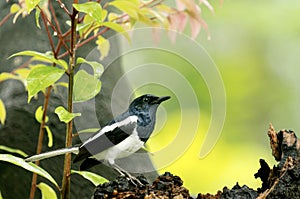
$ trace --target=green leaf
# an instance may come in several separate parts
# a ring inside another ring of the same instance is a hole
[[[134,19],[138,19],[138,13],[139,9],[138,5],[132,2],[133,1],[128,1],[122,0],[124,1],[113,1],[108,4],[112,6],[113,6],[127,14]]]
[[[79,64],[85,63],[89,65],[93,68],[94,72],[94,77],[99,78],[102,74],[104,72],[104,68],[103,65],[98,62],[94,61],[88,61],[83,58],[79,57],[78,56],[76,63]]]
[[[105,21],[108,13],[109,12],[105,9],[103,9],[102,12],[102,21]]]
[[[48,147],[52,147],[53,145],[53,135],[49,127],[47,126],[45,126],[46,132],[47,132],[48,140]]]
[[[85,13],[90,16],[94,18],[97,22],[102,22],[102,8],[100,4],[96,2],[85,2],[87,3],[77,4],[73,4],[73,6],[77,11]]]
[[[68,88],[68,83],[66,82],[58,82],[54,84],[57,86],[61,86],[67,88]]]
[[[121,33],[125,36],[128,41],[130,41],[130,37],[128,33],[124,28],[124,27],[116,23],[112,22],[104,22],[103,25],[104,26],[109,28],[117,32],[117,33]]]
[[[14,156],[10,154],[0,154],[0,161],[3,161],[11,163],[21,167],[27,170],[35,173],[47,179],[54,184],[57,188],[59,187],[58,185],[52,176],[46,171],[40,167],[32,163],[25,162],[25,160],[21,158]]]
[[[42,106],[40,106],[36,109],[35,114],[35,118],[39,123],[43,123],[42,122],[43,109]]]
[[[16,76],[10,73],[4,72],[2,73],[0,73],[0,82],[6,80],[10,79],[14,79],[18,80],[20,79]]]
[[[0,73],[0,82],[3,81],[11,79],[17,80],[21,81],[24,85],[27,91],[27,84],[26,79],[30,71],[30,69],[26,68],[21,68],[16,70],[15,69],[14,74],[12,73],[5,73],[7,72]]]
[[[79,32],[80,37],[87,38],[89,35],[93,30],[93,28],[91,28],[93,24],[94,23],[90,23],[88,24],[79,24],[78,23],[77,28]]]
[[[36,109],[35,114],[35,119],[40,123],[42,123],[43,110],[42,106],[40,106]],[[47,115],[46,118],[45,122],[48,122],[48,118],[49,119]]]
[[[93,30],[92,26],[98,24],[95,24],[95,22],[94,18],[93,18],[88,15],[87,14],[84,18],[83,23],[77,24],[76,31],[79,31],[80,38],[81,37],[85,36],[84,37],[84,38],[88,37],[88,36]],[[72,21],[68,20],[67,19],[66,24],[71,27],[71,22]]]
[[[42,195],[42,199],[57,199],[57,196],[55,191],[48,185],[42,182],[37,185],[37,186],[41,191]]]
[[[14,3],[10,8],[10,13],[13,14],[18,12],[21,8],[18,4]]]
[[[11,153],[15,153],[20,155],[24,157],[25,157],[29,156],[21,150],[12,148],[6,146],[0,145],[0,150],[6,151]]]
[[[139,9],[139,21],[151,26],[159,26],[158,21],[162,22],[164,24],[166,20],[167,22],[166,18],[163,17],[155,11],[154,10],[147,7],[146,7]]]
[[[20,77],[24,79],[26,79],[28,76],[31,70],[32,69],[26,68],[20,68],[14,71],[14,73],[18,75]]]
[[[0,98],[0,123],[4,124],[6,119],[6,111],[5,106],[2,100]]]
[[[56,88],[59,86],[66,88],[68,88],[68,83],[66,82],[55,82],[57,83],[53,84],[52,88],[55,94],[58,94],[60,91]]]
[[[38,9],[36,9],[35,14],[35,18],[37,27],[40,29],[41,29],[39,21],[40,14],[40,10]]]
[[[88,62],[83,58],[81,57],[78,57],[76,61],[76,64],[80,64]]]
[[[108,15],[108,21],[112,22],[119,18],[121,15],[114,13],[110,12]]]
[[[16,12],[14,17],[13,18],[13,24],[15,24],[19,16],[23,14],[24,12],[28,12],[27,11],[26,7],[22,7],[19,11]]]
[[[94,97],[100,92],[101,88],[101,84],[100,80],[93,76],[89,74],[85,71],[83,70],[79,70],[75,75],[74,79],[73,98],[74,102],[81,102],[86,101]]]
[[[82,37],[84,36],[84,38],[88,37],[88,36],[93,30],[92,26],[98,25],[96,24],[95,23],[95,19],[92,17],[88,15],[87,15],[84,17],[83,24],[78,24],[78,30],[81,38]]]
[[[47,87],[53,84],[58,80],[61,78],[65,71],[61,69],[54,67],[47,66],[43,65],[36,65],[30,72],[27,78],[28,90],[28,102],[30,102],[30,99],[40,91],[44,91]]]
[[[99,128],[88,128],[90,129],[85,129],[77,132],[78,134],[83,133],[95,133],[99,131],[101,129]]]
[[[30,14],[31,11],[39,4],[41,0],[25,0],[25,4],[27,9],[28,14]]]
[[[0,190],[0,199],[4,199],[3,198]]]
[[[66,70],[68,69],[68,65],[67,62],[61,59],[58,60],[54,58],[54,56],[48,53],[42,53],[34,51],[23,51],[16,53],[12,55],[7,59],[9,59],[16,56],[32,56],[33,58],[33,60],[41,61],[49,63],[54,63],[61,66]]]
[[[64,107],[60,106],[56,108],[55,111],[55,112],[58,116],[60,120],[61,121],[67,123],[73,119],[74,118],[78,116],[81,116],[81,113],[71,113],[67,111]]]
[[[79,171],[71,170],[71,174],[74,174],[75,173],[80,175],[91,182],[96,186],[103,183],[108,182],[108,180],[94,173],[85,171]]]
[[[98,45],[97,49],[100,51],[101,55],[100,60],[102,60],[106,57],[107,57],[108,54],[110,49],[110,45],[109,40],[108,40],[101,36],[98,36],[96,43]]]

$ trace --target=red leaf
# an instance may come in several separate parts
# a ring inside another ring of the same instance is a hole
[[[192,17],[190,17],[191,34],[192,39],[195,39],[198,35],[200,31],[201,27],[201,24],[198,22],[200,21]]]
[[[176,5],[178,10],[181,11],[185,10],[186,7],[184,3],[180,0],[176,0]]]
[[[171,42],[175,43],[177,32],[177,31],[181,33],[184,29],[186,25],[187,20],[187,16],[185,12],[178,12],[169,16],[168,15],[169,25],[169,29],[174,31],[169,31],[168,34],[171,41]]]
[[[182,12],[180,14],[179,12],[176,16],[176,19],[178,26],[177,25],[178,30],[180,33],[183,32],[184,29],[186,25],[187,20],[187,16],[186,13]]]
[[[184,12],[177,12],[177,13],[170,15],[168,18],[170,26],[170,29],[177,30],[180,32],[182,32],[184,29],[186,25],[187,19],[187,14]]]

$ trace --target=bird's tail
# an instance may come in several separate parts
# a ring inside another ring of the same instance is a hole
[[[67,153],[71,153],[78,154],[79,152],[79,148],[78,146],[74,146],[74,147],[65,148],[47,152],[31,156],[28,157],[24,160],[27,162],[31,162],[40,160],[48,158],[57,156],[66,154]]]

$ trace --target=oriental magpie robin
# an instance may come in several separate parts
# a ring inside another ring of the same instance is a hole
[[[84,170],[100,163],[99,160],[104,161],[110,165],[122,175],[126,175],[132,179],[136,179],[123,169],[114,163],[116,159],[127,157],[142,148],[153,132],[156,120],[156,111],[161,102],[169,99],[169,96],[159,97],[147,94],[139,97],[132,101],[127,111],[115,118],[105,126],[98,132],[84,142],[79,146],[69,147],[71,148],[60,149],[32,156],[25,159],[27,161],[35,161],[68,153],[73,153],[77,155],[73,161],[74,163],[79,161],[84,160],[79,169]]]

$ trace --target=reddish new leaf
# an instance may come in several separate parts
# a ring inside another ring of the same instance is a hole
[[[199,33],[201,29],[201,25],[197,19],[190,17],[191,34],[192,39],[195,39]]]

